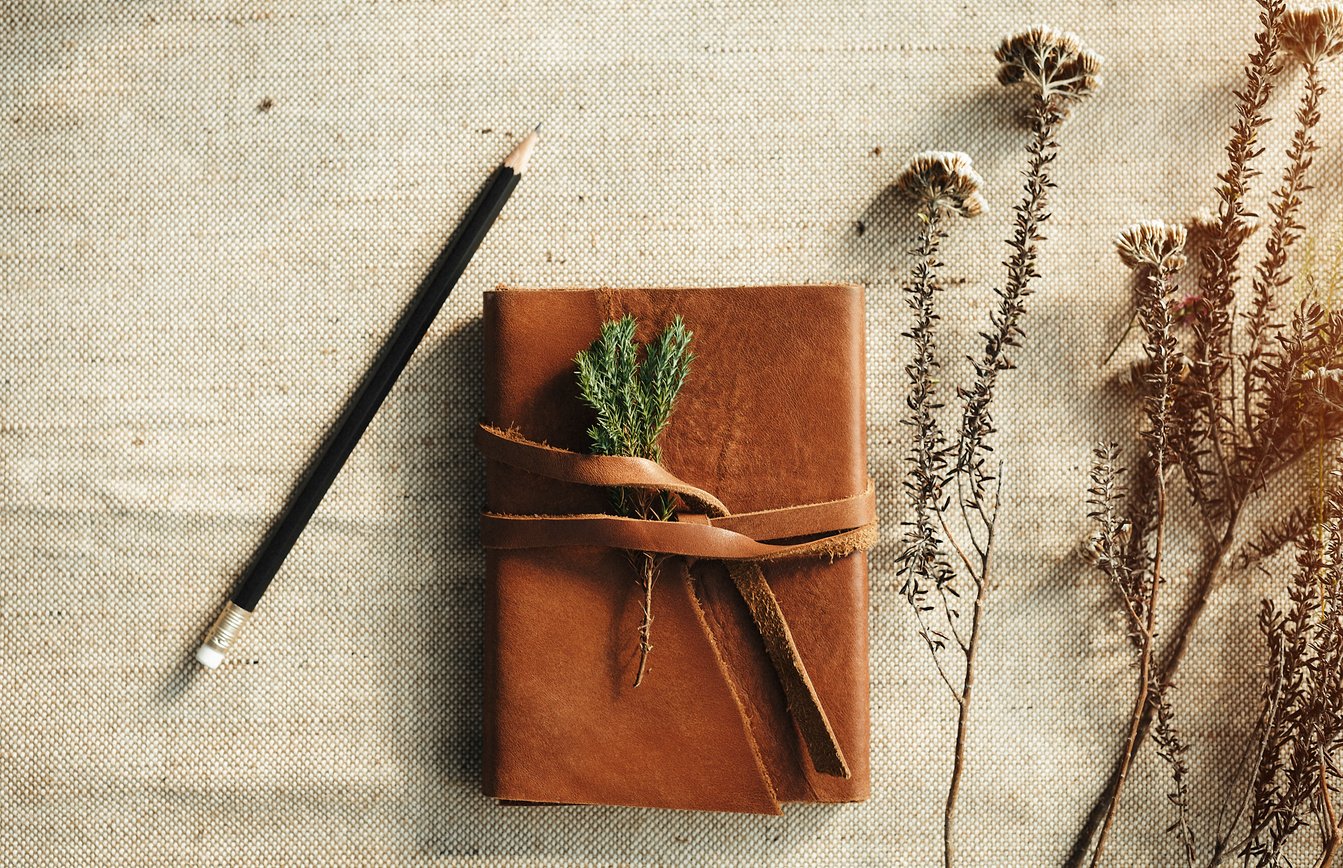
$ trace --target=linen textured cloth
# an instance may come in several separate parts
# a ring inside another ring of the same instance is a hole
[[[1138,350],[1131,340],[1107,367],[1101,361],[1128,320],[1131,287],[1109,241],[1124,223],[1207,208],[1257,10],[1249,0],[1105,2],[520,2],[498,3],[0,3],[0,860],[9,864],[224,863],[674,864],[930,865],[936,861],[955,714],[899,593],[893,562],[900,533],[906,308],[899,292],[913,225],[889,184],[914,150],[964,149],[984,176],[991,213],[958,225],[945,248],[947,380],[962,380],[1001,271],[1024,156],[1015,95],[995,83],[992,50],[1006,32],[1040,22],[1075,30],[1107,59],[1104,89],[1064,126],[1049,231],[1017,369],[1004,376],[995,413],[1005,474],[998,577],[989,596],[958,836],[965,865],[1057,865],[1115,757],[1133,686],[1132,657],[1108,587],[1079,557],[1090,444],[1132,430],[1131,400],[1115,382]],[[872,798],[860,805],[791,805],[779,818],[590,807],[502,808],[480,794],[483,564],[476,527],[485,489],[470,431],[482,411],[481,291],[501,282],[535,286],[763,284],[836,281],[866,284],[870,471],[876,481],[884,538],[870,554]],[[190,654],[485,174],[539,120],[545,133],[530,170],[412,363],[342,473],[224,668],[202,673]],[[1174,696],[1200,789],[1196,822],[1210,829],[1221,794],[1215,770],[1234,760],[1251,718],[1263,656],[1253,621],[1267,580],[1247,571],[1218,589]],[[1165,771],[1148,745],[1140,755],[1111,847],[1114,865],[1171,865]],[[1327,94],[1307,221],[1325,245],[1340,224],[1342,86]],[[1273,97],[1262,193],[1278,173],[1298,81]]]

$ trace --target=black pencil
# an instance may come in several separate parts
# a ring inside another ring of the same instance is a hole
[[[521,178],[538,138],[533,130],[514,148],[477,196],[470,210],[422,283],[422,291],[402,319],[299,486],[282,517],[254,559],[228,603],[208,631],[195,657],[208,669],[219,666],[332,483],[389,392]]]

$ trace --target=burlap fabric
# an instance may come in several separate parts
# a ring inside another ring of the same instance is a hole
[[[1004,32],[1041,21],[1076,30],[1107,59],[1105,89],[1066,125],[1042,285],[1027,322],[1029,340],[996,408],[1006,475],[1000,578],[990,598],[960,831],[967,865],[1056,865],[1112,759],[1131,686],[1130,656],[1107,589],[1079,558],[1087,452],[1093,439],[1125,429],[1128,409],[1099,361],[1127,320],[1128,284],[1108,240],[1129,219],[1183,216],[1207,204],[1255,11],[1251,2],[927,3],[907,1],[727,4],[2,4],[0,15],[0,861],[10,864],[211,863],[666,863],[933,864],[954,713],[897,594],[892,558],[899,531],[905,310],[898,295],[908,217],[886,186],[914,149],[966,149],[985,176],[992,213],[958,229],[944,252],[953,286],[944,344],[953,356],[970,351],[1000,267],[1026,139],[995,76],[991,50]],[[490,285],[709,284],[858,280],[869,287],[870,462],[886,522],[871,578],[874,797],[864,805],[794,807],[781,819],[596,808],[500,808],[479,795],[482,566],[476,531],[483,472],[470,437],[481,403],[480,293]],[[546,135],[530,173],[288,562],[230,665],[207,674],[188,661],[194,645],[485,172],[538,120]],[[1252,628],[1260,578],[1219,590],[1176,699],[1194,751],[1204,826],[1221,794],[1207,772],[1235,753],[1261,654]],[[1163,772],[1145,749],[1112,851],[1116,865],[1169,864]],[[1329,93],[1311,220],[1333,231],[1343,93]],[[1267,134],[1277,154],[1287,132],[1280,121]],[[1272,106],[1284,118],[1293,96],[1282,92]]]

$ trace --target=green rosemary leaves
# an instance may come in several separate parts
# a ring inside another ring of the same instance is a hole
[[[678,396],[688,376],[694,356],[689,347],[693,336],[679,316],[647,347],[642,360],[636,339],[637,321],[630,315],[605,323],[593,344],[575,357],[580,399],[596,412],[596,422],[587,430],[593,454],[622,455],[661,461],[660,439],[669,422]],[[629,552],[644,596],[642,621],[639,632],[640,657],[634,687],[643,683],[650,645],[652,588],[665,556],[648,552]],[[645,489],[616,488],[613,494],[616,514],[640,519],[669,521],[675,518],[675,496]]]

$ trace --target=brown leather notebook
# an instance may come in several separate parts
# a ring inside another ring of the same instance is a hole
[[[869,795],[868,596],[866,549],[874,539],[874,506],[865,457],[864,307],[862,289],[852,284],[685,289],[498,290],[485,294],[485,423],[476,435],[487,462],[486,565],[483,789],[505,802],[598,804],[773,813],[785,802],[855,802]],[[692,331],[695,360],[663,440],[663,463],[585,455],[591,412],[578,398],[573,358],[596,338],[602,323],[628,313],[638,318],[640,341],[647,341],[679,314]],[[684,511],[675,522],[640,522],[608,516],[611,482],[661,487],[681,493]],[[626,551],[635,541],[671,554],[653,589],[652,650],[643,683],[634,688],[643,595]]]

